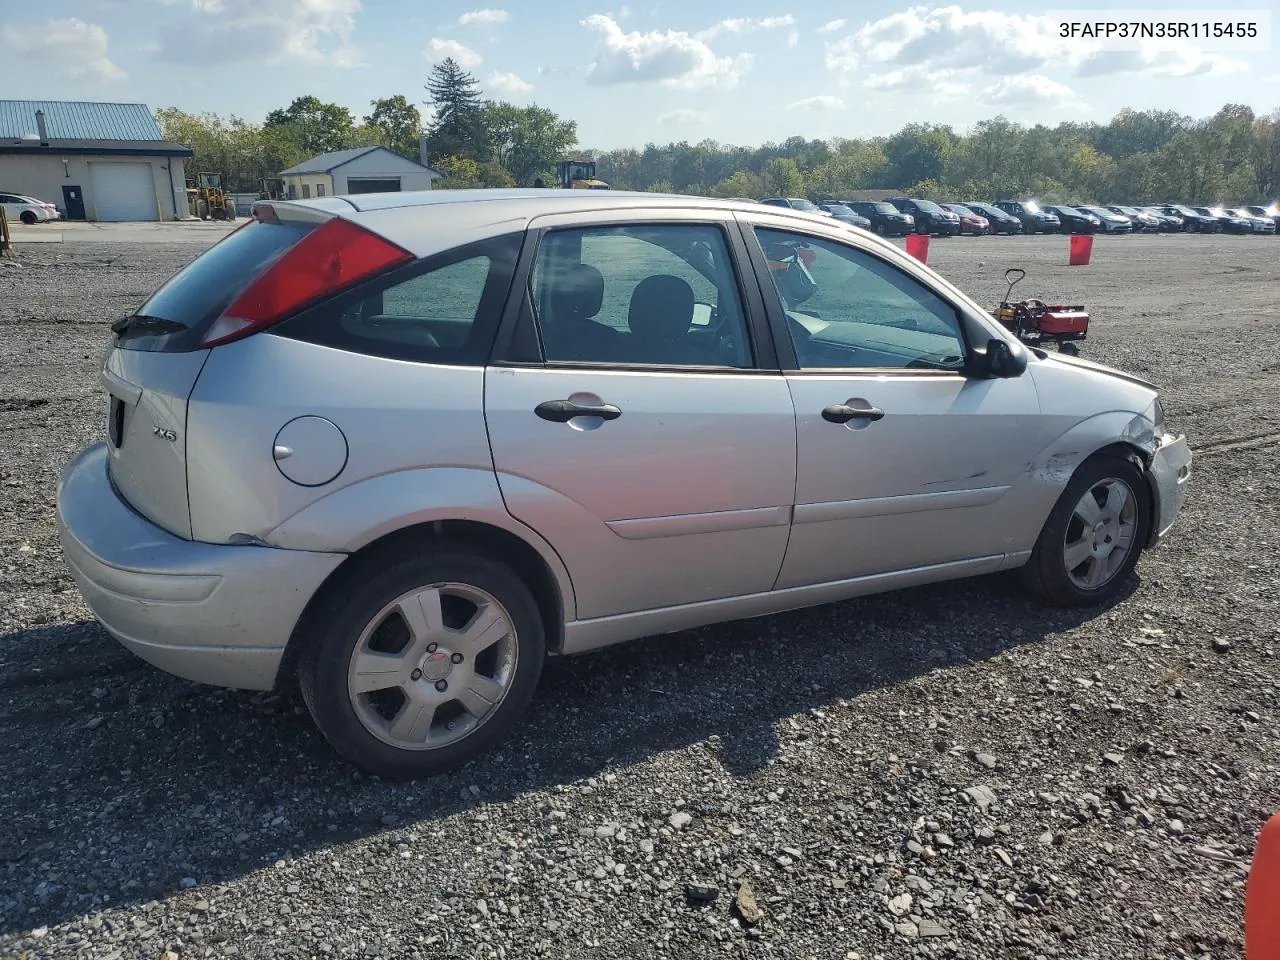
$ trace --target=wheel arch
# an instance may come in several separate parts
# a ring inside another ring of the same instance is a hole
[[[345,581],[360,576],[363,570],[390,557],[451,546],[468,547],[509,565],[533,593],[543,623],[547,652],[554,654],[562,651],[567,610],[573,602],[572,593],[567,596],[558,573],[535,546],[511,531],[490,523],[463,519],[435,519],[408,525],[389,532],[361,546],[336,567],[315,591],[305,607],[290,636],[273,686],[278,689],[292,684],[296,678],[298,661],[314,628],[317,614],[333,590],[341,589]]]
[[[1038,538],[1049,518],[1049,513],[1067,486],[1084,465],[1100,457],[1118,457],[1132,463],[1142,475],[1147,485],[1148,530],[1157,526],[1159,496],[1155,481],[1149,470],[1157,442],[1148,420],[1129,411],[1114,411],[1091,417],[1077,424],[1044,449],[1033,466],[1033,477],[1053,490],[1052,498],[1048,502],[1037,533]],[[1144,546],[1150,545],[1150,536]]]

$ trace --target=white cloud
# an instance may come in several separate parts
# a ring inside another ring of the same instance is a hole
[[[955,5],[935,8],[916,6],[864,24],[859,30],[828,45],[826,60],[829,70],[850,72],[867,63],[901,67],[931,65],[953,69],[981,68],[995,74],[1011,74],[1035,68],[1063,53],[1052,32],[1052,22],[1048,17],[1023,16],[995,11],[966,11]]]
[[[667,86],[689,89],[712,87],[734,87],[754,61],[752,54],[719,57],[703,40],[681,31],[624,32],[612,18],[596,13],[580,23],[600,36],[587,75],[587,81],[602,85],[631,82],[657,81]]]
[[[513,93],[527,92],[533,90],[533,85],[523,80],[514,73],[491,72],[486,79],[486,87],[500,92]]]
[[[1076,101],[1076,96],[1070,87],[1039,74],[1024,74],[1003,78],[981,91],[981,98],[988,103],[1014,106],[1051,105],[1062,105]]]
[[[709,121],[709,116],[706,112],[690,108],[679,108],[657,117],[659,123],[670,124],[704,123]]]
[[[735,33],[745,33],[793,26],[795,21],[791,14],[762,18],[726,18],[694,35],[699,39],[710,40],[722,32]]]
[[[510,18],[507,10],[486,8],[464,13],[460,15],[457,22],[462,26],[475,25],[488,25],[506,22]]]
[[[35,61],[47,61],[66,67],[71,78],[104,81],[119,80],[128,75],[108,57],[108,36],[103,27],[74,18],[64,19],[52,19],[44,23],[25,26],[0,26],[0,48],[9,56]]]
[[[791,30],[788,34],[787,39],[787,44],[789,48],[794,48],[798,45],[800,38],[799,32],[795,30]]]
[[[962,79],[964,73],[960,71],[914,66],[869,75],[862,82],[863,88],[886,93],[913,93],[926,92],[935,99],[954,99],[969,95],[972,87]]]
[[[1180,48],[1157,49],[1140,51],[1099,51],[1088,56],[1079,63],[1075,71],[1076,76],[1086,78],[1138,72],[1157,77],[1185,77],[1232,73],[1247,69],[1247,63],[1219,55],[1205,53],[1188,46]]]
[[[819,95],[787,103],[786,110],[794,111],[843,110],[846,106],[843,100],[839,97],[831,95]]]
[[[452,57],[463,68],[473,67],[484,61],[481,55],[465,45],[455,40],[432,38],[428,44],[432,59],[437,61]]]
[[[830,33],[837,32],[843,28],[848,20],[844,18],[840,18],[829,21],[821,26],[817,31],[819,33]]]
[[[351,43],[356,15],[362,10],[362,0],[189,0],[186,14],[162,28],[160,58],[182,64],[220,67],[235,61],[299,61],[326,67],[348,68],[363,65],[359,52]]]

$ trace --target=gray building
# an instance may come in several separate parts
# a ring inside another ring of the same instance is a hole
[[[187,215],[185,159],[194,156],[189,147],[167,142],[149,109],[145,104],[60,101],[0,101],[0,192],[26,194],[57,205],[67,219],[106,221],[175,220]]]
[[[403,157],[381,146],[346,149],[320,155],[280,172],[288,199],[302,199],[343,194],[429,190],[442,174],[420,163]]]

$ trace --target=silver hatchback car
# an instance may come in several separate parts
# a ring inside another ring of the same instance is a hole
[[[500,740],[527,710],[547,654],[575,654],[635,638],[931,582],[1021,568],[1032,591],[1053,604],[1105,603],[1176,519],[1191,468],[1186,440],[1166,433],[1156,388],[1146,382],[1077,358],[1027,349],[954,285],[882,239],[810,214],[739,202],[616,192],[500,190],[367,195],[257,204],[253,218],[175,275],[114,330],[101,375],[110,397],[106,439],[83,450],[65,469],[56,497],[65,559],[95,616],[132,652],[178,677],[251,690],[297,681],[319,728],[343,758],[382,777],[412,777],[457,765]]]

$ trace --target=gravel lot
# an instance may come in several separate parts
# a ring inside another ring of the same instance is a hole
[[[108,326],[201,248],[197,243],[70,242],[21,248],[19,266],[0,265],[0,912],[0,957],[554,957],[1023,958],[1240,957],[1243,884],[1256,832],[1280,803],[1278,736],[1280,340],[1276,314],[1280,241],[1264,237],[1099,237],[1091,267],[1066,268],[1067,238],[934,240],[931,262],[985,302],[999,301],[1006,265],[1028,269],[1021,293],[1087,304],[1094,324],[1083,354],[1161,383],[1172,425],[1190,436],[1198,461],[1182,520],[1166,544],[1143,560],[1131,594],[1115,608],[1083,614],[1038,609],[1001,578],[970,580],[661,638],[550,665],[525,729],[501,751],[449,776],[395,787],[353,775],[320,740],[294,692],[265,696],[206,688],[168,677],[124,653],[90,618],[60,560],[53,514],[56,474],[74,451],[102,433],[105,405],[95,377]]]

